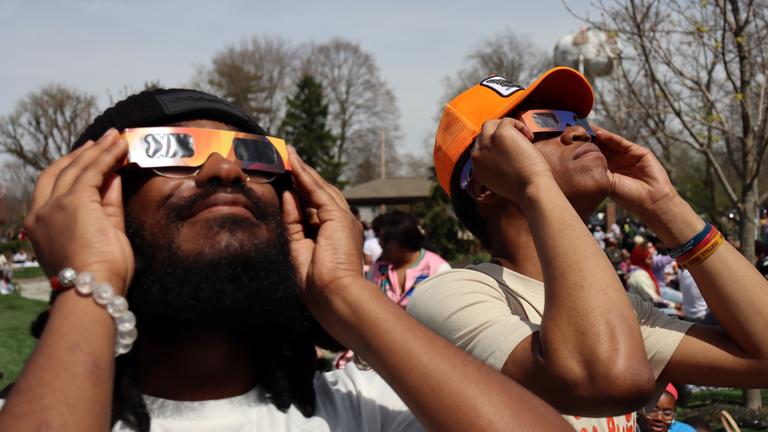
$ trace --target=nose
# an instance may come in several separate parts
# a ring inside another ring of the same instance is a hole
[[[241,168],[238,162],[234,162],[227,159],[216,153],[213,153],[202,166],[195,177],[195,181],[198,187],[223,186],[234,186],[244,184],[248,178]]]
[[[591,142],[591,137],[588,133],[585,128],[579,125],[573,125],[567,127],[561,136],[561,142],[565,145],[570,145],[576,143]]]

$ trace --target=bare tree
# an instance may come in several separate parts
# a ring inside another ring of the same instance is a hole
[[[394,164],[398,159],[395,144],[400,136],[399,123],[399,112],[394,95],[380,76],[374,58],[357,44],[341,39],[334,39],[326,43],[307,46],[303,67],[320,81],[328,94],[327,100],[329,104],[329,123],[337,139],[335,157],[339,163],[349,162],[350,168],[344,175],[351,181],[362,181],[377,177],[381,169],[381,149],[385,150],[385,166]]]
[[[502,76],[512,81],[524,84],[530,82],[551,65],[551,56],[538,47],[526,37],[518,35],[511,30],[508,30],[488,38],[479,43],[474,50],[465,57],[467,65],[453,76],[444,79],[445,93],[440,105],[442,110],[442,106],[459,93],[492,74]]]
[[[753,261],[757,208],[768,199],[768,190],[759,195],[760,174],[768,147],[768,118],[766,114],[768,83],[768,0],[718,0],[714,1],[656,0],[622,0],[608,4],[601,1],[596,5],[601,11],[601,20],[589,23],[603,30],[617,33],[626,49],[619,64],[615,79],[616,91],[602,103],[615,113],[617,126],[633,126],[639,138],[647,143],[672,173],[683,162],[681,148],[700,156],[706,163],[707,173],[720,185],[729,204],[737,210],[741,253]],[[760,394],[752,392],[747,395],[747,407],[754,409],[760,406]],[[636,111],[627,113],[628,108]]]
[[[97,109],[95,96],[56,84],[50,84],[38,91],[30,94],[18,102],[13,113],[0,119],[0,153],[6,153],[33,169],[39,171],[61,156],[67,153],[71,145],[96,114]]]
[[[23,219],[27,212],[31,199],[36,177],[37,170],[20,160],[13,160],[5,162],[0,170],[0,237],[10,228],[14,230],[18,229],[22,224]]]
[[[297,55],[296,49],[285,39],[255,36],[227,48],[215,55],[210,66],[199,69],[193,85],[220,95],[251,116],[266,130],[276,129],[282,120],[285,109],[285,101],[297,77],[296,71]]]

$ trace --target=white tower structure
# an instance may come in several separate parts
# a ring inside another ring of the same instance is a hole
[[[594,86],[594,78],[610,74],[621,52],[621,47],[617,37],[596,29],[582,28],[579,32],[562,37],[556,44],[554,50],[554,64],[558,66],[568,66],[578,70],[587,77]]]

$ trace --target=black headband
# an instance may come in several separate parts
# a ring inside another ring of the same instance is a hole
[[[126,128],[160,126],[184,121],[199,120],[214,120],[227,124],[243,132],[264,135],[268,135],[252,118],[225,100],[197,90],[181,89],[159,89],[143,91],[120,101],[105,111],[93,121],[73,144],[71,148],[73,150],[79,147],[89,140],[98,140],[110,127],[121,131]]]

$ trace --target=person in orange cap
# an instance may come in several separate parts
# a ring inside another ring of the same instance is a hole
[[[585,78],[570,68],[557,67],[545,73],[526,89],[498,76],[487,78],[447,103],[436,134],[434,156],[437,179],[452,200],[456,215],[492,255],[491,262],[443,272],[424,282],[411,299],[408,312],[447,339],[519,382],[557,408],[578,431],[635,430],[635,411],[663,389],[656,384],[670,381],[711,385],[760,387],[768,384],[768,335],[763,330],[768,324],[768,282],[723,237],[715,227],[701,219],[678,194],[659,162],[648,149],[586,121],[593,104],[593,91]],[[670,248],[667,252],[692,274],[722,328],[715,328],[671,319],[637,297],[626,294],[615,271],[583,222],[607,196],[636,215]]]

